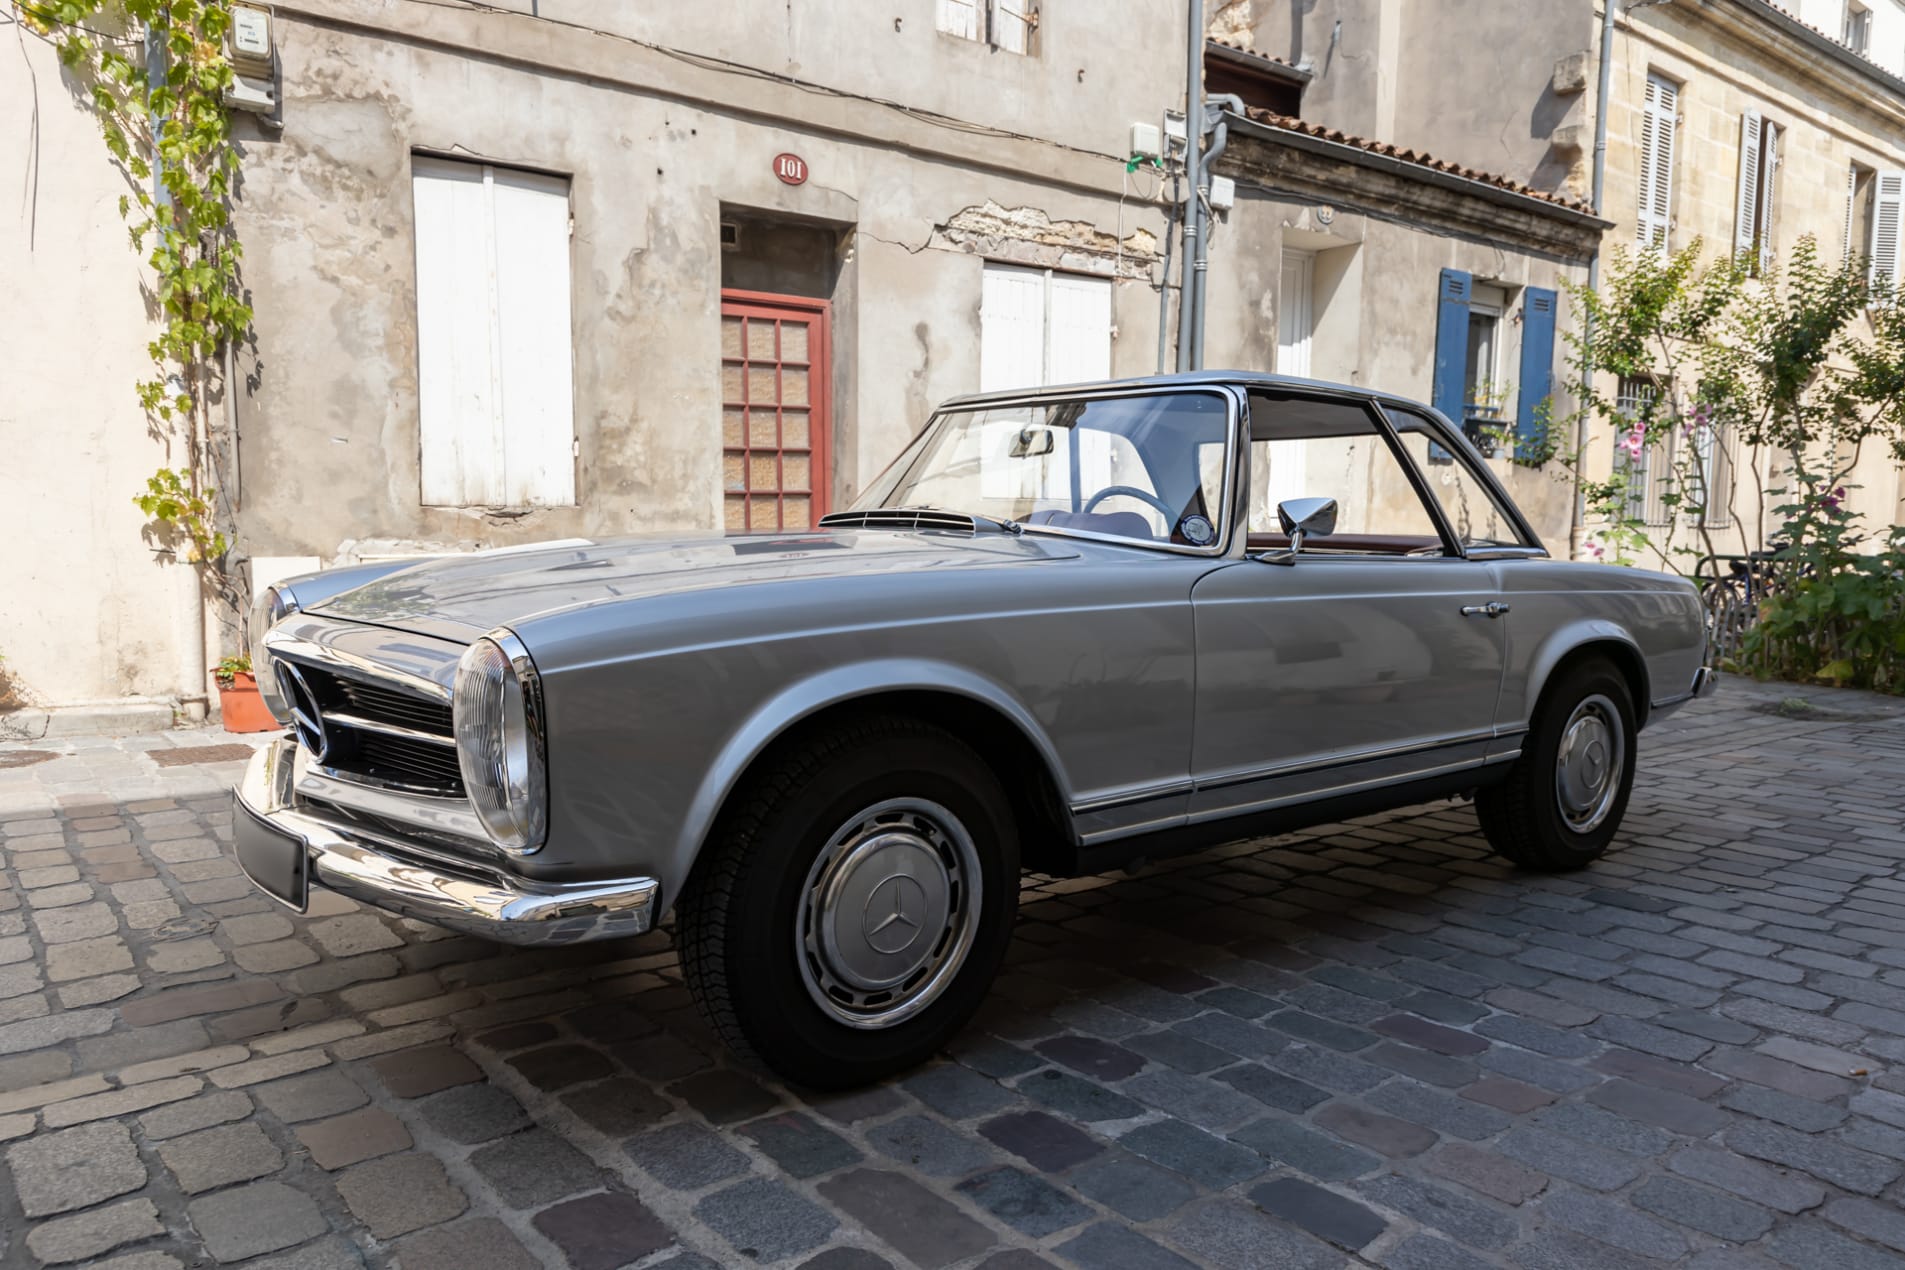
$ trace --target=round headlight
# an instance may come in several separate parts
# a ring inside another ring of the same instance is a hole
[[[249,625],[252,643],[251,662],[262,700],[273,715],[282,722],[289,720],[289,706],[278,689],[276,676],[271,673],[263,638],[278,621],[299,611],[300,607],[291,589],[282,583],[267,587],[254,599]]]
[[[459,765],[467,793],[486,832],[499,847],[523,855],[542,845],[546,827],[546,783],[539,677],[526,649],[510,631],[498,630],[472,643],[459,661],[453,688],[453,724]]]

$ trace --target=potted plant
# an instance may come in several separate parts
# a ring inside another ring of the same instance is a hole
[[[215,668],[215,676],[219,692],[222,726],[230,732],[259,732],[273,730],[280,726],[264,703],[256,683],[249,656],[229,656],[222,659]]]

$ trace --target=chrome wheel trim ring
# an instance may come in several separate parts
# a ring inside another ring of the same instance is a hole
[[[1557,805],[1564,823],[1574,833],[1586,834],[1597,828],[1610,813],[1623,779],[1626,761],[1625,732],[1619,710],[1608,696],[1593,693],[1576,705],[1563,729],[1556,759],[1555,786]]]
[[[896,1026],[925,1009],[949,987],[970,951],[978,929],[980,865],[977,849],[963,824],[945,807],[922,798],[886,799],[852,816],[831,835],[812,863],[800,896],[795,931],[795,953],[808,996],[834,1021],[856,1029],[875,1030]]]

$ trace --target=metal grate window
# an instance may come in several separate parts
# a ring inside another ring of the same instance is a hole
[[[1690,525],[1717,529],[1731,526],[1729,506],[1732,478],[1730,454],[1731,429],[1720,423],[1684,436],[1674,432],[1648,443],[1637,456],[1617,437],[1616,470],[1628,474],[1625,515],[1650,527],[1665,527],[1682,517]],[[1637,421],[1659,392],[1650,379],[1632,378],[1621,381],[1615,402],[1622,418]],[[1695,446],[1696,461],[1681,471],[1682,445]],[[1704,484],[1708,505],[1696,516],[1693,505]],[[1681,495],[1677,505],[1667,498],[1674,493]]]
[[[729,534],[811,529],[826,510],[828,417],[828,306],[825,302],[724,291],[721,314],[724,525]]]

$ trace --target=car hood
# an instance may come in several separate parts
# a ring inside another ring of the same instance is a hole
[[[430,559],[325,600],[311,609],[315,614],[464,641],[504,625],[582,605],[752,584],[954,568],[1025,566],[1077,555],[1064,540],[1009,533],[869,530],[815,533],[795,536],[685,539],[571,540]]]

